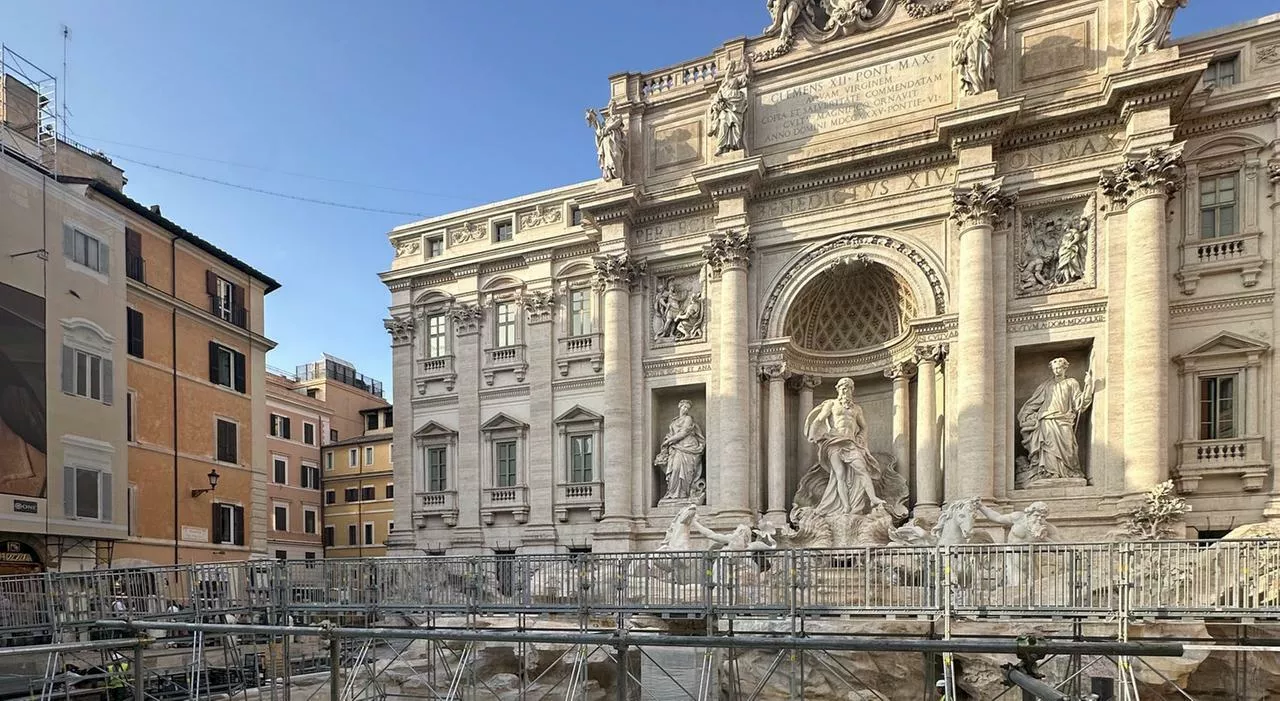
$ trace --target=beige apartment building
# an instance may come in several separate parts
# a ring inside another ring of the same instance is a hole
[[[321,445],[326,439],[331,426],[333,412],[327,405],[298,384],[295,375],[269,369],[266,377],[268,450],[271,467],[267,488],[270,529],[267,541],[267,554],[278,559],[315,559],[323,557],[324,547],[321,538],[322,509],[321,488]]]
[[[110,561],[113,544],[127,535],[127,486],[132,475],[124,445],[126,426],[125,219],[94,199],[85,185],[59,183],[56,170],[86,171],[119,183],[122,174],[108,163],[52,138],[40,138],[48,122],[44,86],[5,72],[0,100],[0,236],[4,248],[0,260],[0,429],[0,574],[40,571],[89,569]],[[15,65],[6,55],[6,71]]]
[[[1187,534],[1214,537],[1238,525],[1280,517],[1275,445],[1280,434],[1277,275],[1280,235],[1279,15],[1170,41],[1174,3],[1086,0],[963,3],[946,0],[899,0],[830,14],[831,2],[777,2],[771,28],[675,66],[610,76],[582,139],[595,147],[601,178],[411,223],[389,232],[395,258],[382,277],[391,293],[397,525],[392,549],[461,552],[654,549],[675,515],[691,504],[716,527],[817,518],[838,546],[858,541],[856,528],[884,495],[890,512],[933,520],[944,505],[975,499],[1004,513],[1045,505],[1064,539],[1097,539],[1117,528],[1138,496],[1170,480],[1191,505]]]
[[[386,541],[394,528],[394,475],[392,457],[393,421],[391,408],[386,406],[359,411],[359,415],[365,427],[363,434],[326,445],[324,449],[324,531],[325,557],[330,558],[382,556],[386,554]]]

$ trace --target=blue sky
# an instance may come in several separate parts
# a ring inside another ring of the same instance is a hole
[[[125,192],[146,204],[159,203],[167,216],[274,277],[284,285],[267,299],[267,334],[279,343],[267,362],[287,369],[327,352],[347,359],[391,388],[388,337],[382,327],[389,295],[375,275],[388,267],[391,255],[385,232],[418,217],[330,208],[247,192],[139,165],[124,158],[297,196],[428,216],[598,176],[592,141],[582,112],[606,101],[609,74],[650,70],[703,55],[730,38],[758,34],[768,21],[764,0],[638,0],[634,2],[378,0],[355,3],[332,0],[219,0],[215,2],[42,0],[5,3],[0,41],[56,76],[62,74],[61,24],[71,27],[68,78],[64,83],[70,137],[114,156],[130,178]],[[1178,15],[1174,33],[1185,35],[1280,10],[1280,0],[1194,1]]]

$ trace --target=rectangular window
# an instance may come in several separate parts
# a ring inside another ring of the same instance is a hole
[[[238,426],[234,423],[220,419],[216,419],[216,448],[215,459],[220,462],[233,463],[238,462]]]
[[[303,464],[300,469],[300,487],[307,489],[320,489],[320,470],[317,466]]]
[[[353,487],[344,489],[344,502],[348,503],[352,503],[360,501],[359,489]]]
[[[349,467],[356,467],[358,464],[358,450],[352,447],[349,451]]]
[[[214,314],[225,320],[234,323],[235,314],[236,286],[228,281],[217,276],[215,283]]]
[[[350,524],[348,527],[348,531],[347,535],[348,545],[358,545],[358,527],[354,524]]]
[[[394,521],[389,521],[387,525],[387,533],[389,537],[394,531],[395,529]]]
[[[140,233],[131,229],[126,229],[126,274],[129,278],[145,284],[146,280],[145,271],[145,261],[142,256],[142,246]]]
[[[376,500],[376,488],[372,486],[366,486],[361,488],[361,501],[371,501]]]
[[[335,526],[325,526],[323,532],[323,545],[326,547],[333,547],[335,544]]]
[[[495,304],[495,331],[494,346],[500,348],[514,346],[516,342],[516,331],[517,325],[516,304],[509,302]]]
[[[316,425],[309,423],[304,423],[304,429],[303,442],[307,445],[315,445],[316,438],[315,433]]]
[[[329,429],[329,442],[331,443],[339,441],[337,429]]]
[[[128,521],[128,535],[138,535],[138,496],[136,484],[131,484],[127,486],[126,501]]]
[[[304,509],[304,532],[307,534],[316,534],[318,525],[318,515],[316,511],[312,509]]]
[[[100,401],[109,406],[113,401],[113,362],[98,355],[63,345],[62,350],[62,381],[64,393]]]
[[[591,325],[590,292],[589,288],[579,288],[570,290],[569,296],[570,336],[582,336],[592,333]]]
[[[1223,175],[1201,178],[1200,186],[1201,239],[1232,236],[1238,233],[1238,174],[1233,173]]]
[[[394,484],[387,484],[385,487],[385,499],[394,499]]]
[[[64,513],[71,518],[111,521],[111,474],[95,469],[67,466],[64,470]]]
[[[378,421],[378,414],[375,412],[371,412],[365,416],[366,424],[366,431],[374,431],[379,428]]]
[[[281,560],[287,560],[288,556],[287,551],[281,550],[276,550],[275,555],[276,559]]]
[[[336,504],[336,490],[325,490],[325,505],[331,505]]]
[[[1210,377],[1201,377],[1199,385],[1200,391],[1200,440],[1208,440],[1235,438],[1237,434],[1235,409],[1237,397],[1236,388],[1237,375],[1225,375]]]
[[[142,312],[132,308],[127,308],[127,351],[129,355],[139,358],[144,358],[144,324]]]
[[[505,220],[494,223],[494,242],[506,242],[513,240],[513,224],[511,220]]]
[[[246,364],[245,355],[210,340],[209,345],[210,381],[215,384],[228,387],[244,394],[246,386],[245,382]],[[282,425],[281,430],[282,434],[286,430]]]
[[[274,465],[273,480],[274,484],[287,485],[287,460],[283,458],[277,457],[273,460]]]
[[[427,317],[426,324],[426,354],[428,358],[438,358],[447,355],[447,333],[446,318],[444,314],[435,314]]]
[[[66,258],[78,264],[104,275],[109,275],[110,246],[105,242],[69,225],[64,225],[64,254]]]
[[[316,559],[316,552],[308,551],[304,553],[304,560],[312,561]]]
[[[428,257],[438,257],[444,254],[444,237],[437,236],[427,238],[427,253]]]
[[[571,207],[571,225],[576,226],[581,226],[583,223],[583,212],[576,206]]]
[[[495,560],[495,574],[499,592],[505,596],[511,596],[515,589],[516,576],[515,559],[515,550],[494,550]]]
[[[333,451],[325,452],[325,467],[326,471],[331,471],[334,467],[334,455]]]
[[[367,521],[364,525],[364,545],[371,545],[375,544],[375,529],[374,531],[375,524]]]
[[[1219,88],[1229,87],[1238,81],[1238,56],[1231,57],[1215,60],[1209,63],[1204,75],[1204,85]]]
[[[281,437],[281,426],[283,417],[275,414],[270,414],[270,436],[275,437]]]
[[[364,457],[364,464],[367,466],[374,464],[374,447],[366,447]]]
[[[427,448],[427,479],[429,492],[441,492],[447,490],[447,447],[440,446]]]
[[[273,530],[278,531],[288,531],[288,510],[286,506],[276,505],[273,509]]]
[[[126,395],[126,439],[130,442],[136,442],[136,419],[135,415],[136,395],[135,391],[129,390]]]
[[[571,468],[570,481],[574,483],[592,482],[594,478],[594,466],[593,435],[588,435],[570,436],[570,456]]]
[[[212,542],[216,544],[244,545],[244,510],[243,506],[221,503],[214,503],[213,508],[213,518],[212,523],[213,529]]]
[[[391,409],[383,410],[383,428],[393,428],[394,425],[393,412]]]
[[[495,444],[496,482],[496,487],[513,487],[517,484],[516,441],[503,441]]]

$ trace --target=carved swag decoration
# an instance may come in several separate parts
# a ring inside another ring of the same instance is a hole
[[[771,60],[787,53],[794,46],[796,35],[802,35],[811,42],[821,43],[853,33],[868,31],[883,25],[889,19],[898,0],[767,0],[766,6],[771,18],[771,24],[763,30],[766,37],[776,37],[780,42],[768,50],[751,53],[751,59],[758,62]],[[909,0],[909,5],[915,5],[917,0]]]

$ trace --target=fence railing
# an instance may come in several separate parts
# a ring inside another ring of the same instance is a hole
[[[33,636],[73,630],[104,618],[209,622],[306,620],[359,613],[374,622],[388,616],[536,613],[610,614],[628,612],[735,617],[937,615],[1020,617],[1241,617],[1280,620],[1280,540],[955,546],[951,547],[875,547],[821,550],[403,557],[288,561],[270,560],[0,577],[0,634]]]

